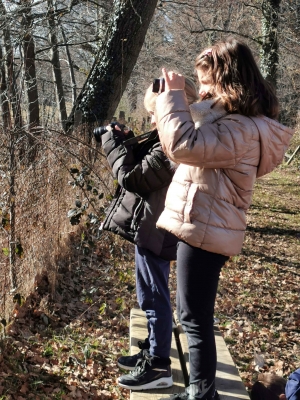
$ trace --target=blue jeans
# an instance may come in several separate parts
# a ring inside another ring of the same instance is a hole
[[[229,257],[219,254],[209,252],[192,246],[184,242],[179,242],[177,252],[177,309],[178,317],[187,336],[189,349],[190,373],[190,383],[198,384],[203,387],[213,387],[216,371],[217,357],[213,326],[214,308],[215,300],[218,286],[219,276],[221,269]]]
[[[138,302],[141,309],[146,313],[148,332],[148,336],[150,344],[150,349],[149,351],[151,356],[157,356],[163,358],[169,358],[170,354],[172,333],[172,310],[170,302],[170,295],[168,286],[168,282],[170,269],[170,262],[163,259],[147,249],[135,246],[136,280],[136,290]]]

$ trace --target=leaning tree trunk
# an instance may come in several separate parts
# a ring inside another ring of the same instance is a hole
[[[262,33],[263,41],[261,49],[261,69],[264,77],[276,88],[277,82],[277,73],[279,60],[278,43],[278,26],[279,16],[280,0],[264,0],[262,6],[263,17],[262,24]]]
[[[97,55],[95,62],[81,92],[74,105],[68,120],[68,128],[72,128],[74,125],[75,114],[77,119],[79,114],[83,123],[93,123],[102,124],[104,120],[111,119],[116,108],[121,98],[135,64],[144,41],[145,36],[156,6],[158,0],[115,0],[114,5],[114,11],[111,18],[108,22],[108,29],[105,40]]]

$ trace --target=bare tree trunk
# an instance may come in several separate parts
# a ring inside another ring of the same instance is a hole
[[[14,124],[16,129],[21,128],[23,125],[21,113],[20,102],[20,97],[17,90],[17,81],[15,76],[14,63],[14,56],[13,49],[11,44],[11,40],[10,29],[7,22],[3,27],[3,34],[5,51],[5,55],[7,74],[8,97],[10,98],[10,102],[14,120]],[[6,15],[6,9],[2,1],[0,0],[0,13],[4,18]]]
[[[157,4],[157,0],[149,0],[145,2],[138,0],[115,0],[115,8],[108,23],[108,28],[106,36],[103,40],[103,44],[98,53],[95,62],[80,94],[78,97],[68,120],[68,128],[73,127],[75,117],[78,113],[82,115],[82,122],[102,124],[107,119],[111,119],[116,108],[121,98],[137,59],[145,38],[146,33]]]
[[[24,71],[26,88],[28,100],[28,115],[29,129],[33,131],[35,127],[40,125],[38,92],[36,76],[35,57],[35,45],[33,37],[31,33],[31,27],[33,23],[31,13],[31,4],[30,0],[23,0],[24,10],[22,23],[24,28],[23,42],[24,62]]]
[[[15,227],[16,223],[15,219],[15,199],[16,195],[15,190],[15,174],[16,170],[15,159],[15,131],[10,129],[9,134],[9,175],[9,208],[10,220],[9,243],[9,249],[10,271],[10,278],[11,290],[15,290],[17,286],[16,260],[16,246]]]
[[[280,0],[264,0],[262,4],[263,19],[262,22],[262,30],[263,42],[261,50],[261,69],[264,76],[276,89],[277,81],[277,72],[279,60],[278,43],[278,28],[279,14]]]
[[[296,0],[296,7],[295,5],[296,11],[296,24],[295,29],[296,33],[298,36],[299,38],[300,30],[300,1],[298,0]]]
[[[0,98],[2,114],[3,124],[4,130],[8,130],[12,128],[11,119],[11,117],[9,105],[8,94],[6,76],[5,65],[3,61],[3,55],[2,46],[0,46],[0,58],[1,62],[0,73]]]
[[[49,35],[49,39],[51,46],[51,60],[53,71],[54,85],[56,93],[56,97],[58,106],[60,113],[60,119],[63,130],[65,130],[67,118],[66,105],[63,87],[62,75],[59,57],[58,43],[56,31],[57,30],[57,26],[54,15],[54,6],[52,0],[48,0],[48,13]]]
[[[64,41],[66,53],[68,61],[68,65],[69,69],[70,77],[72,88],[72,106],[74,106],[77,96],[77,92],[76,88],[77,88],[75,77],[73,64],[71,56],[69,49],[68,41],[63,28],[61,25],[61,31]]]

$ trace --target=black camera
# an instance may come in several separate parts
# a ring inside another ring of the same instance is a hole
[[[129,130],[129,128],[122,124],[120,124],[117,122],[111,122],[111,123],[105,126],[101,126],[94,129],[93,133],[96,141],[99,142],[101,142],[101,136],[110,130],[109,128],[110,126],[113,130],[117,126],[121,132],[124,132],[124,130]]]
[[[152,91],[153,93],[157,93],[159,94],[165,91],[165,82],[164,78],[160,78],[158,79],[154,79],[153,82],[152,87]]]
[[[93,133],[96,141],[100,143],[101,143],[101,136],[105,133],[112,129],[109,128],[115,129],[116,125],[119,129],[116,129],[121,132],[128,131],[126,136],[125,136],[125,141],[123,142],[125,146],[134,145],[135,145],[149,138],[152,132],[143,133],[143,134],[134,137],[134,133],[126,126],[117,122],[111,122],[111,123],[105,126],[101,126],[94,129]],[[126,137],[130,136],[127,140]]]

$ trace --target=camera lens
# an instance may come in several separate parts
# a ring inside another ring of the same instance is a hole
[[[106,126],[101,126],[96,128],[95,128],[93,132],[95,139],[97,142],[101,142],[101,136],[108,131]]]

